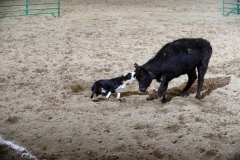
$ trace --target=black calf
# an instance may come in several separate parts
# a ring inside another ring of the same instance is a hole
[[[135,76],[139,84],[139,90],[142,92],[146,91],[146,90],[151,83],[154,78],[159,82],[162,82],[158,90],[158,97],[163,97],[162,102],[165,102],[165,96],[169,81],[184,74],[188,74],[188,82],[186,86],[181,93],[180,96],[185,96],[186,93],[197,78],[196,71],[196,67],[198,71],[198,86],[197,93],[195,98],[200,100],[200,94],[203,84],[204,80],[204,76],[207,70],[209,61],[212,53],[212,48],[210,44],[207,40],[199,38],[194,39],[188,38],[179,39],[172,42],[168,43],[161,48],[155,56],[155,57],[151,59],[143,65],[141,66],[135,63],[134,65],[136,69],[135,72]]]

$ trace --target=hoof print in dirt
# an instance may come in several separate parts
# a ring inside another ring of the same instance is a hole
[[[154,98],[149,95],[150,96],[146,98],[146,100],[151,101],[155,99],[156,98]]]
[[[94,102],[98,102],[102,99],[100,98],[95,98],[91,100]]]
[[[83,90],[83,88],[77,83],[75,83],[71,85],[70,88],[73,92],[78,92]]]
[[[117,99],[119,102],[126,102],[127,101],[126,98],[121,98]]]
[[[150,92],[149,95],[146,99],[147,100],[153,100],[158,98],[158,94],[156,90],[153,90],[151,94]]]
[[[99,97],[98,99],[93,99],[93,102],[99,102],[100,101]]]
[[[104,97],[96,97],[92,99],[94,102],[105,101],[110,100]]]

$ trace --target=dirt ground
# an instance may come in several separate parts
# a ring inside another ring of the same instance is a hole
[[[156,0],[103,0],[73,1],[67,0],[62,3],[62,15],[59,19],[49,15],[7,18],[0,19],[0,135],[5,139],[13,142],[26,148],[39,159],[54,160],[85,160],[89,159],[108,160],[118,159],[123,160],[138,160],[142,159],[151,160],[161,159],[172,160],[192,160],[196,159],[207,160],[240,160],[240,15],[231,15],[225,18],[221,14],[221,2],[206,0],[188,0],[182,1],[166,0],[162,1]],[[157,100],[156,91],[160,84],[154,81],[145,93],[139,92],[137,80],[124,89],[120,100],[116,100],[116,94],[112,95],[108,101],[103,99],[98,102],[93,102],[90,98],[90,89],[95,80],[116,77],[134,70],[134,63],[143,64],[153,57],[164,44],[182,37],[204,38],[209,40],[213,48],[213,52],[205,79],[201,100],[196,100],[196,82],[185,97],[178,97],[187,80],[188,76],[184,75],[171,81],[167,92],[168,102],[163,104]],[[0,159],[33,159],[29,157],[22,157],[10,150],[4,145],[0,145]]]

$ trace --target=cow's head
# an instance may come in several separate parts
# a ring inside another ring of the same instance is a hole
[[[136,67],[135,72],[135,77],[137,80],[139,84],[139,89],[141,92],[145,92],[150,85],[152,81],[155,77],[156,76],[152,73],[148,71],[147,70],[140,66],[136,63],[134,65],[135,69]]]

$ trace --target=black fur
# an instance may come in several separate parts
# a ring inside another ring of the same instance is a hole
[[[105,96],[109,94],[109,97],[112,92],[113,93],[117,92],[118,94],[118,98],[120,98],[120,94],[121,90],[125,87],[125,84],[130,83],[134,80],[136,79],[134,78],[135,72],[130,72],[125,76],[120,76],[115,78],[109,79],[103,79],[96,81],[93,85],[91,89],[92,91],[92,95],[90,96],[91,100],[94,96],[95,93],[97,95],[95,96],[101,95]],[[110,94],[109,93],[110,91]]]
[[[143,92],[146,90],[151,83],[154,78],[159,82],[162,82],[158,90],[158,96],[163,97],[162,102],[166,101],[165,100],[165,95],[168,85],[169,81],[170,81],[174,78],[178,77],[183,74],[188,74],[188,82],[186,86],[183,90],[180,96],[185,96],[186,92],[191,86],[197,78],[196,71],[196,67],[198,71],[198,87],[196,97],[198,99],[200,99],[200,93],[204,80],[204,76],[207,70],[209,61],[212,53],[212,48],[210,44],[207,40],[199,38],[194,39],[190,38],[183,38],[166,44],[159,50],[155,57],[151,59],[143,65],[139,66],[135,63],[134,65],[136,69],[135,74],[136,78],[139,83],[139,90]]]
[[[106,95],[108,92],[115,93],[117,88],[121,85],[123,85],[124,81],[125,81],[125,77],[123,76],[119,76],[121,77],[118,77],[110,79],[104,79],[96,81],[93,85],[91,89],[92,89],[92,91],[91,100],[93,97],[95,93],[97,97],[99,95],[101,94],[102,94],[102,93],[102,89],[106,90],[106,91]],[[103,93],[104,96],[105,94],[105,93]]]

